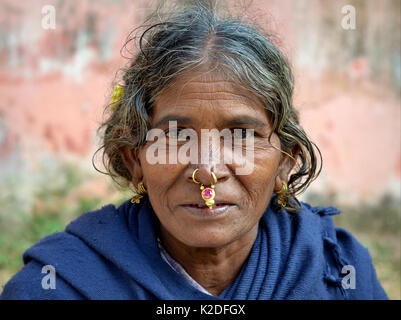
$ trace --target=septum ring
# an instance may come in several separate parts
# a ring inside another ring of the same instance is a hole
[[[196,173],[199,169],[198,168],[193,171],[192,178],[192,180],[197,184],[201,184],[200,188],[202,197],[204,201],[205,199],[205,203],[209,208],[213,208],[212,207],[215,202],[214,200],[215,196],[214,184],[218,182],[217,178],[214,172],[212,170],[211,172],[214,182],[215,183],[211,184],[210,188],[205,188],[204,185],[197,181],[195,178]]]
[[[195,169],[192,175],[192,179],[196,184],[200,184],[200,182],[196,181],[195,176],[197,171],[199,171],[198,167],[197,169]],[[218,183],[217,182],[217,178],[214,172],[212,171],[211,170],[211,175],[212,175],[214,180],[214,184]]]

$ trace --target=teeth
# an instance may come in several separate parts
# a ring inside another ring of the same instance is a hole
[[[197,207],[200,208],[206,208],[207,206],[206,205],[198,204],[197,203]],[[220,203],[218,204],[213,204],[216,206],[223,206],[228,205],[224,203]]]

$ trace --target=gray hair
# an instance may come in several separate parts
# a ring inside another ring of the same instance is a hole
[[[289,178],[287,196],[289,201],[287,205],[290,211],[299,209],[299,203],[295,196],[303,192],[320,173],[322,160],[319,148],[309,139],[299,124],[299,116],[292,104],[293,78],[288,61],[273,43],[273,36],[266,34],[254,23],[246,22],[232,16],[219,18],[214,6],[206,5],[204,1],[198,1],[179,10],[171,10],[162,19],[159,14],[151,16],[143,26],[145,29],[139,37],[130,37],[124,47],[132,40],[139,40],[139,50],[130,60],[130,64],[123,72],[124,95],[118,103],[116,111],[110,114],[98,130],[104,129],[102,146],[98,151],[103,150],[103,162],[108,174],[121,185],[130,186],[132,182],[131,174],[122,161],[121,149],[127,147],[137,152],[140,146],[146,143],[146,134],[150,127],[149,120],[155,99],[178,78],[188,72],[206,64],[224,75],[228,80],[232,80],[246,88],[260,98],[271,119],[273,129],[269,139],[274,131],[280,139],[281,147],[280,151],[293,158],[293,151],[296,146],[300,149],[299,158],[294,172]],[[320,168],[315,152],[315,146],[320,158]],[[158,21],[153,21],[157,15]],[[107,105],[106,110],[111,110]]]

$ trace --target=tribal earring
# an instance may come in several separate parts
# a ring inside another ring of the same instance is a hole
[[[286,182],[282,181],[282,187],[280,191],[276,192],[276,193],[278,196],[278,203],[283,207],[281,208],[285,208],[287,204],[287,194],[288,187]]]
[[[138,183],[137,188],[137,193],[136,195],[132,197],[131,202],[134,203],[140,203],[140,199],[143,198],[143,195],[147,194],[147,191],[143,184],[143,181],[142,181]]]
[[[212,177],[213,175],[214,183],[213,185],[212,183],[210,187],[211,188],[205,188],[203,184],[202,183],[200,187],[201,193],[201,197],[202,195],[203,200],[205,200],[205,204],[210,208],[212,208],[213,204],[215,203],[214,199],[215,197],[215,193],[214,186],[217,182],[217,180],[216,176],[212,170],[211,172]],[[200,182],[196,181],[195,176],[195,175],[198,170],[198,169],[193,170],[192,179],[196,184],[200,184]]]

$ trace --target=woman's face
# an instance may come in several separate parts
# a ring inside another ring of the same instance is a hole
[[[168,119],[182,118],[186,120],[177,120],[177,129],[191,128],[198,134],[199,160],[202,152],[201,145],[201,129],[249,129],[254,129],[254,144],[252,148],[244,143],[247,138],[244,130],[243,153],[253,152],[253,158],[244,161],[253,161],[253,170],[248,174],[238,174],[237,168],[244,168],[244,163],[224,163],[223,154],[224,145],[222,139],[220,145],[220,159],[216,159],[216,152],[212,150],[203,155],[209,160],[209,164],[179,163],[169,164],[170,155],[168,147],[171,138],[166,138],[167,145],[165,149],[167,157],[167,164],[150,164],[147,160],[147,151],[154,141],[148,141],[139,151],[137,160],[133,159],[135,170],[131,169],[137,181],[143,180],[152,206],[161,223],[161,227],[176,239],[186,245],[196,247],[221,247],[238,239],[255,229],[268,204],[273,191],[280,190],[282,178],[285,179],[291,169],[280,152],[271,145],[281,148],[278,136],[273,134],[270,143],[268,138],[271,131],[271,127],[267,113],[261,103],[250,93],[233,82],[224,79],[216,74],[195,73],[182,78],[157,97],[152,114],[151,122],[152,128],[158,128],[167,132],[169,125]],[[215,203],[223,202],[231,205],[219,205],[223,213],[215,215],[206,213],[208,209],[197,209],[197,203],[205,203],[201,196],[200,184],[193,183],[192,174],[197,167],[196,180],[209,187],[213,180],[209,172],[214,171],[218,181],[215,185]],[[177,149],[179,151],[184,142],[178,142]]]

